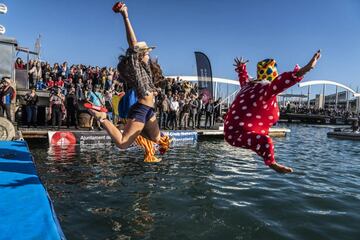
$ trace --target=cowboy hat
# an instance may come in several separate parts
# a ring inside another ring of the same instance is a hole
[[[142,52],[148,52],[152,51],[155,47],[154,46],[150,46],[150,47],[145,43],[147,42],[142,41],[141,42],[137,42],[134,47],[134,51],[139,53]]]

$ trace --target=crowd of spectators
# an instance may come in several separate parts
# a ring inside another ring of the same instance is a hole
[[[304,105],[298,106],[293,105],[288,103],[286,106],[287,107],[283,107],[279,110],[283,113],[295,113],[299,114],[316,115],[320,115],[332,118],[341,118],[345,120],[349,118],[357,118],[360,116],[357,113],[352,111],[346,110],[346,108],[342,106],[337,107],[339,108],[325,106],[325,108],[317,108],[313,106],[308,107]]]
[[[120,121],[115,99],[123,94],[124,88],[124,84],[117,69],[110,67],[86,66],[81,64],[69,66],[67,62],[60,64],[56,63],[52,65],[46,62],[31,60],[25,64],[20,57],[15,62],[15,69],[28,69],[28,76],[30,89],[33,89],[24,98],[26,107],[27,119],[27,126],[36,125],[38,97],[35,91],[48,91],[50,95],[50,99],[48,117],[53,128],[60,128],[63,122],[68,127],[79,128],[78,115],[82,102],[87,101],[97,106],[102,106],[108,108],[108,118],[116,124]],[[182,129],[209,128],[213,126],[216,120],[221,120],[220,99],[215,102],[212,98],[204,105],[203,98],[199,93],[198,86],[182,79],[178,77],[176,78],[166,78],[155,84],[158,89],[158,94],[156,98],[155,106],[158,116],[160,128],[173,130]],[[100,123],[96,122],[96,127],[100,130],[102,129]],[[94,130],[91,118],[90,126],[90,130]]]
[[[117,99],[124,94],[124,84],[117,69],[110,67],[86,66],[81,64],[68,66],[67,61],[61,64],[55,63],[51,67],[50,63],[34,60],[24,63],[21,58],[16,58],[15,69],[28,69],[28,78],[31,91],[24,98],[26,113],[26,120],[28,128],[32,125],[37,127],[37,117],[39,98],[36,91],[49,92],[49,109],[47,117],[53,128],[60,128],[63,124],[69,127],[79,128],[78,116],[82,108],[82,103],[87,101],[97,106],[107,107],[108,111],[108,118],[116,124],[120,122]],[[161,129],[169,129],[173,130],[188,129],[211,128],[217,121],[222,122],[221,98],[216,101],[211,99],[205,104],[196,84],[178,78],[165,78],[156,84],[158,91],[155,102],[159,125]],[[359,117],[359,115],[344,108],[327,107],[323,109],[310,106],[289,104],[279,110],[283,113],[293,113],[319,115],[329,116],[331,118],[339,118],[346,119]],[[9,79],[3,79],[0,88],[0,116],[7,115],[10,121],[10,103],[16,96],[15,91],[10,85]],[[90,131],[94,129],[93,124],[97,129],[102,130],[99,122],[94,123],[91,117],[88,123]]]

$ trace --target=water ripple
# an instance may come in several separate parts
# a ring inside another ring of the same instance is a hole
[[[359,223],[360,217],[360,142],[342,141],[327,138],[326,133],[331,129],[308,126],[292,125],[290,134],[285,138],[274,138],[276,157],[278,161],[295,169],[293,174],[284,176],[276,174],[264,165],[258,156],[247,150],[232,147],[220,140],[203,141],[194,147],[175,148],[158,164],[147,164],[142,161],[142,153],[135,149],[126,152],[107,146],[65,149],[49,148],[47,152],[40,147],[32,146],[40,175],[52,198],[64,232],[69,239],[357,239],[360,235]]]

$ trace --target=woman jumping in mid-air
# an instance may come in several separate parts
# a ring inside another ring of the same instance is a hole
[[[123,17],[125,25],[127,39],[129,46],[125,57],[120,58],[118,68],[121,68],[121,76],[125,81],[128,87],[135,89],[138,100],[130,109],[128,115],[128,120],[122,133],[112,122],[106,119],[106,113],[98,112],[93,110],[89,110],[101,123],[118,147],[122,149],[128,148],[137,138],[140,135],[160,145],[160,153],[168,150],[170,144],[170,140],[168,136],[161,136],[154,110],[154,97],[156,93],[156,89],[153,83],[153,74],[150,67],[150,63],[149,52],[155,47],[148,47],[145,42],[138,42],[128,16],[128,10],[126,5],[122,3],[117,3],[113,8],[114,11],[120,13]],[[124,72],[124,65],[126,69]]]
[[[320,57],[320,50],[312,58],[308,64],[301,68],[297,65],[293,71],[283,73],[279,76],[276,67],[277,65],[274,59],[266,59],[258,63],[257,68],[257,80],[250,81],[247,73],[246,66],[247,61],[242,58],[240,60],[236,58],[235,61],[236,70],[238,73],[241,89],[228,111],[225,121],[224,131],[225,133],[225,140],[230,144],[234,146],[250,149],[256,152],[259,156],[263,157],[265,164],[276,171],[282,173],[289,173],[293,171],[292,169],[279,164],[275,161],[274,154],[274,146],[272,140],[268,135],[269,129],[279,118],[279,110],[276,97],[278,94],[302,80],[305,74],[315,67]]]

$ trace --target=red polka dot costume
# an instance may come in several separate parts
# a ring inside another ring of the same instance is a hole
[[[276,97],[278,94],[302,80],[302,77],[297,77],[295,73],[301,68],[297,65],[293,72],[285,72],[278,76],[275,61],[270,58],[258,63],[258,79],[268,79],[262,80],[250,81],[245,64],[239,64],[236,68],[239,78],[241,89],[228,111],[225,121],[224,130],[226,141],[233,146],[250,149],[254,151],[263,158],[266,165],[270,165],[275,163],[274,152],[274,146],[272,140],[268,135],[269,129],[279,118],[279,110]]]

